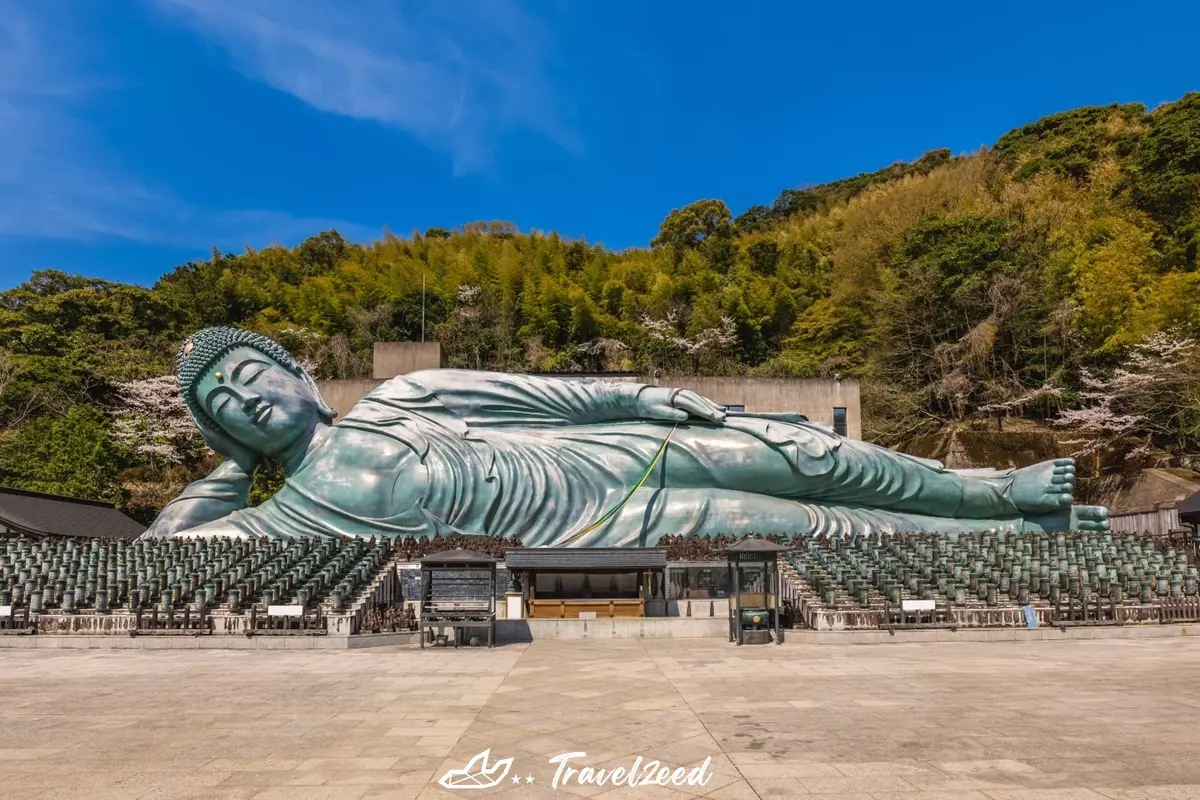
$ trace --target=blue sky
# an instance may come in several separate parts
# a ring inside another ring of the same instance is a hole
[[[724,199],[736,215],[754,203],[769,203],[784,187],[815,184],[917,157],[930,148],[974,151],[1012,128],[1058,110],[1117,101],[1156,105],[1200,88],[1200,64],[1194,55],[1200,3],[1160,2],[1147,11],[1125,2],[829,3],[681,0],[427,0],[228,0],[0,0],[0,289],[22,282],[33,269],[48,268],[148,284],[177,264],[221,250],[295,243],[329,226],[356,240],[491,218],[622,248],[646,245],[669,210],[705,196]]]

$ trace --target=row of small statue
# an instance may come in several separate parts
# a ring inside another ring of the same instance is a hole
[[[403,603],[376,603],[370,605],[364,616],[362,627],[362,631],[373,633],[390,632],[413,631],[417,629],[417,617],[411,604]]]
[[[68,613],[90,608],[98,611],[143,608],[158,602],[165,608],[192,605],[211,608],[226,601],[234,611],[252,603],[272,604],[292,600],[306,606],[328,600],[332,609],[337,611],[374,577],[391,552],[390,542],[358,539],[240,540],[85,540],[48,537],[8,539],[0,550],[0,605],[29,606],[35,614],[54,607]]]
[[[1102,599],[1117,602],[1133,601],[1149,603],[1162,598],[1196,597],[1200,589],[1197,568],[1184,553],[1140,534],[1086,532],[1066,534],[966,535],[953,539],[921,534],[895,534],[854,540],[804,541],[788,558],[797,578],[809,586],[811,594],[826,606],[856,605],[864,609],[897,604],[903,599],[944,599],[958,605],[996,605]]]

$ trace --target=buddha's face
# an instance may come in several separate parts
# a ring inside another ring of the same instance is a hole
[[[313,429],[320,420],[318,399],[306,383],[270,357],[251,347],[241,346],[218,359],[196,385],[197,399],[210,416],[235,441],[258,453],[272,455],[283,451]]]

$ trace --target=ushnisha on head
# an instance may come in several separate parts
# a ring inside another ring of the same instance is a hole
[[[221,454],[234,459],[249,472],[266,456],[274,456],[284,452],[303,437],[310,436],[317,425],[331,423],[336,414],[323,401],[312,378],[296,360],[279,344],[259,334],[230,327],[214,327],[201,330],[184,341],[177,354],[177,371],[182,395],[192,417],[210,447]]]

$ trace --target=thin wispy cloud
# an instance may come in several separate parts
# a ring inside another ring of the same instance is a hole
[[[553,39],[543,24],[511,0],[432,0],[412,4],[377,0],[347,4],[308,0],[157,0],[156,5],[226,51],[235,69],[321,111],[374,122],[407,132],[429,147],[451,154],[456,174],[486,169],[502,136],[509,131],[533,131],[571,152],[581,152],[580,140],[562,120],[551,80]]]
[[[90,130],[85,112],[101,93],[121,90],[121,81],[107,73],[89,38],[72,28],[70,15],[52,13],[61,7],[23,5],[5,2],[0,8],[0,236],[85,241],[116,239],[193,248],[268,244],[274,241],[293,243],[320,230],[335,227],[353,238],[367,238],[376,231],[342,220],[314,217],[298,217],[270,209],[211,209],[199,207],[176,195],[169,186],[159,185],[122,170],[116,153]]]

